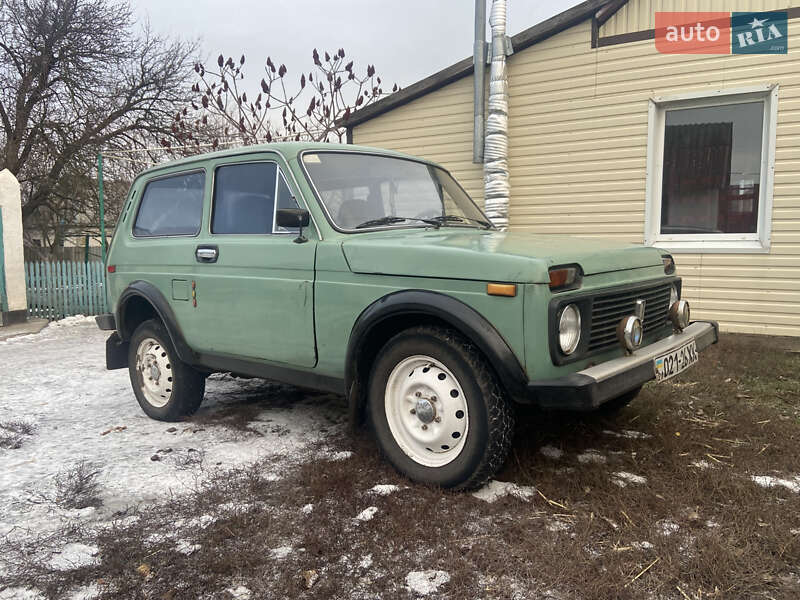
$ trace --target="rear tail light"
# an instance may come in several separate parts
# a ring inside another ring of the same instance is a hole
[[[549,286],[552,291],[559,291],[579,287],[582,276],[581,268],[575,264],[574,266],[563,266],[551,268],[549,272]]]
[[[116,266],[114,265],[108,265],[107,268],[107,272],[110,273],[115,273],[116,271]]]

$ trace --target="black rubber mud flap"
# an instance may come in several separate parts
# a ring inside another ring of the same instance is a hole
[[[129,343],[122,340],[117,332],[113,332],[106,341],[106,366],[107,370],[112,370],[126,368],[128,367],[128,353]]]

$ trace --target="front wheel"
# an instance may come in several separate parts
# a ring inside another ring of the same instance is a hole
[[[369,388],[369,416],[380,448],[395,468],[416,481],[457,489],[471,489],[481,486],[501,467],[509,450],[513,434],[513,411],[505,393],[485,359],[473,345],[454,331],[442,327],[420,326],[399,333],[388,342],[380,352],[373,367]]]
[[[205,389],[205,376],[180,360],[168,334],[161,322],[154,320],[148,320],[139,325],[131,338],[128,357],[130,379],[135,396],[145,413],[152,418],[163,421],[177,421],[184,417],[194,414],[201,404]]]

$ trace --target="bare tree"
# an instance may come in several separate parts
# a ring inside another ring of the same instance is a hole
[[[129,4],[112,0],[7,0],[0,5],[0,169],[8,168],[23,185],[23,218],[27,227],[36,212],[50,207],[54,216],[62,212],[64,202],[69,203],[75,181],[92,173],[96,151],[140,144],[149,136],[172,136],[176,108],[189,101],[191,69],[196,44],[159,37],[146,28],[136,31]]]
[[[300,139],[320,141],[343,141],[345,131],[341,124],[345,123],[354,110],[369,105],[384,95],[382,82],[373,65],[368,65],[363,72],[357,71],[352,60],[347,60],[345,50],[341,48],[332,53],[324,52],[322,57],[316,48],[312,54],[314,70],[300,74],[295,87],[288,83],[288,69],[283,63],[277,66],[269,56],[266,60],[258,94],[245,91],[244,54],[238,60],[219,54],[215,69],[198,62],[194,67],[199,80],[193,87],[195,95],[191,103],[192,111],[176,115],[175,133],[183,133],[189,141],[193,139],[194,131],[216,121],[224,127],[224,136],[234,137],[246,144],[277,139]],[[391,92],[398,91],[398,86],[394,85]]]

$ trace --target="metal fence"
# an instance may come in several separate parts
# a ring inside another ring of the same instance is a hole
[[[54,320],[73,315],[96,315],[107,311],[104,271],[103,263],[98,261],[87,262],[67,261],[55,262],[25,262],[28,309],[28,313],[30,317]]]

